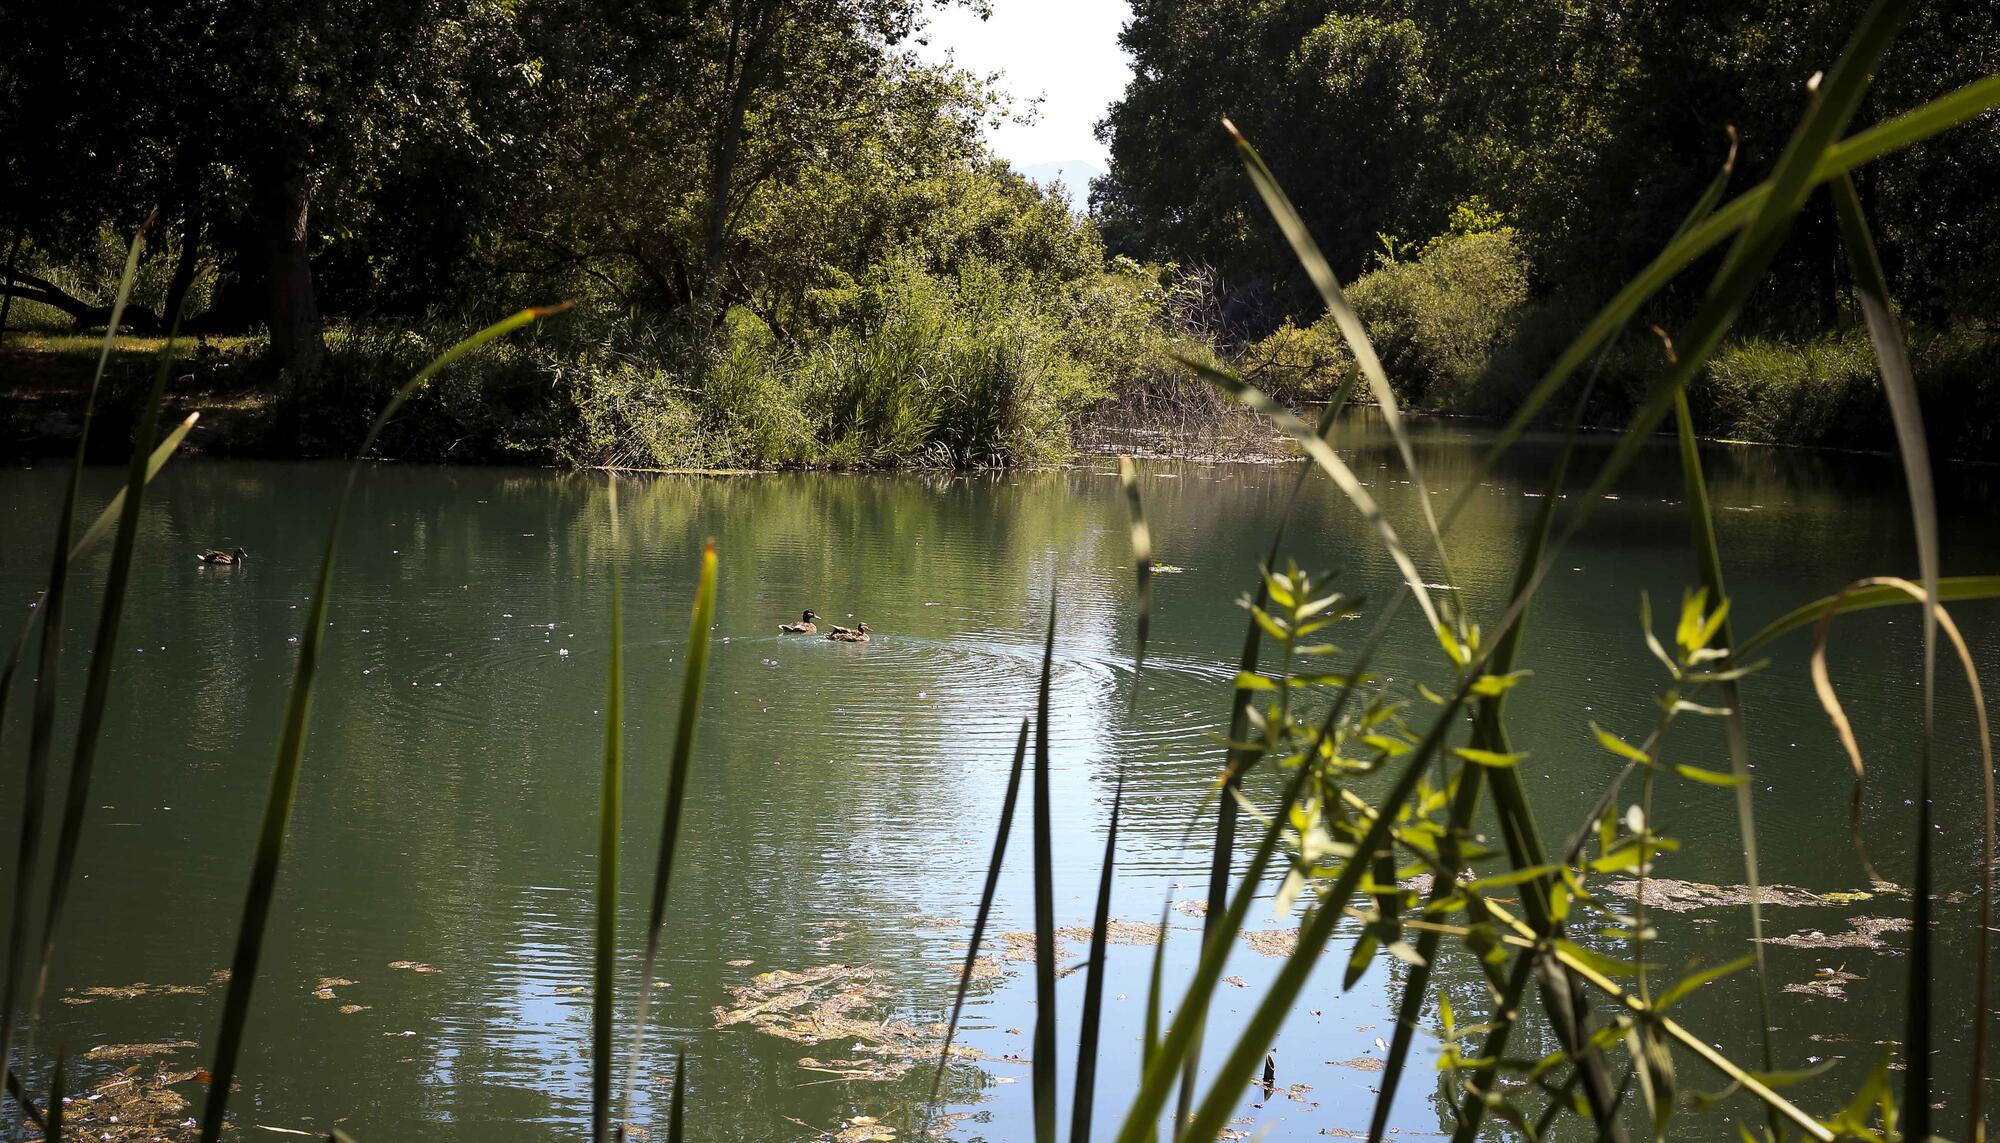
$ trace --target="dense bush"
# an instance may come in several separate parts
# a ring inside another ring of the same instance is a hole
[[[1428,244],[1416,259],[1387,255],[1382,265],[1356,279],[1350,291],[1351,301],[1372,337],[1391,381],[1411,403],[1424,408],[1445,408],[1464,403],[1496,348],[1511,334],[1516,317],[1528,299],[1528,261],[1515,236],[1503,230],[1448,236]]]
[[[1803,340],[1756,338],[1728,344],[1715,354],[1693,398],[1710,434],[1737,439],[1873,450],[1892,449],[1889,413],[1873,350],[1866,332],[1858,327]],[[1911,342],[1911,359],[1933,452],[1942,458],[2000,459],[1993,427],[2000,418],[2000,337],[1973,329],[1916,335]]]

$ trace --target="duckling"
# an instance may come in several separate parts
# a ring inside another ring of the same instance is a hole
[[[214,549],[207,549],[198,554],[197,561],[203,563],[221,565],[235,565],[244,563],[247,559],[247,553],[240,545],[231,552]]]
[[[782,634],[805,634],[810,635],[819,633],[815,621],[818,617],[815,611],[807,608],[802,614],[802,622],[780,624],[779,629]]]
[[[852,643],[865,643],[870,641],[870,626],[865,622],[861,622],[854,628],[839,626],[833,626],[826,637],[830,640]]]

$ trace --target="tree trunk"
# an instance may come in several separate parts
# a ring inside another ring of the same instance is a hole
[[[179,256],[168,285],[163,307],[163,313],[169,323],[185,316],[182,311],[185,300],[194,282],[203,233],[202,226],[191,217],[184,221],[181,230]]]
[[[316,374],[325,356],[321,317],[316,304],[307,242],[310,193],[304,172],[293,172],[273,191],[264,223],[267,267],[271,356],[277,364],[302,379]]]
[[[694,310],[697,322],[711,322],[719,318],[722,276],[727,253],[729,206],[748,108],[761,78],[763,55],[778,22],[777,2],[746,4],[731,22],[723,86],[728,102],[712,148],[705,233],[704,268],[701,304]],[[755,23],[744,40],[743,20],[754,17]]]
[[[11,242],[5,269],[5,276],[0,278],[0,286],[10,285],[24,237],[22,231],[17,227]],[[0,292],[0,343],[4,343],[14,295],[11,291]]]

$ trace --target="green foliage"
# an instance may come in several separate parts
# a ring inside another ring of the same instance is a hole
[[[1512,333],[1518,313],[1528,300],[1528,262],[1515,236],[1504,228],[1434,238],[1413,261],[1392,259],[1354,281],[1348,295],[1375,342],[1391,379],[1410,402],[1435,407],[1454,407],[1467,403],[1470,389],[1485,370],[1495,349]]]
[[[1875,450],[1883,448],[1882,429],[1889,413],[1868,333],[1857,327],[1813,338],[1751,338],[1725,346],[1710,362],[1706,381],[1694,390],[1695,409],[1711,436]],[[1934,451],[1943,457],[1991,460],[2000,454],[2000,337],[1977,330],[1961,329],[1915,337],[1910,346],[1912,365]]]

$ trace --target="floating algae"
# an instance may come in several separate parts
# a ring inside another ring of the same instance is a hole
[[[1265,956],[1277,958],[1289,958],[1297,949],[1298,929],[1278,929],[1274,930],[1242,930],[1239,935],[1253,951]]]
[[[1782,990],[1789,993],[1797,993],[1835,999],[1846,999],[1845,985],[1861,980],[1861,976],[1838,969],[1821,968],[1813,981],[1798,983],[1786,983]]]
[[[123,1072],[103,1079],[86,1094],[63,1099],[65,1136],[108,1143],[194,1140],[199,1133],[193,1120],[187,1117],[191,1101],[173,1089],[180,1084],[207,1081],[206,1072],[160,1070],[149,1076],[140,1076],[138,1064]]]
[[[850,1044],[851,1055],[829,1059],[806,1056],[800,1066],[848,1079],[878,1081],[895,1079],[908,1072],[915,1063],[934,1058],[943,1045],[944,1024],[916,1025],[902,1019],[872,1014],[890,1006],[891,994],[882,984],[885,973],[872,967],[830,964],[795,972],[781,969],[757,974],[749,983],[726,988],[735,1004],[713,1009],[717,1029],[745,1023],[763,1033],[806,1045],[840,1042]],[[985,1058],[974,1049],[953,1044],[952,1059],[975,1060]]]
[[[1883,939],[1883,934],[1906,931],[1912,926],[1908,918],[1894,917],[1848,917],[1847,922],[1852,931],[1832,934],[1817,930],[1802,931],[1780,938],[1764,937],[1765,943],[1790,947],[1818,949],[1865,949],[1875,951],[1897,951]]]
[[[1137,922],[1113,918],[1107,921],[1105,935],[1106,944],[1132,946],[1151,946],[1159,941],[1162,931],[1161,926],[1155,922]],[[1088,944],[1093,938],[1094,929],[1089,926],[1074,926],[1056,929],[1056,933],[1059,938],[1084,944]],[[1027,937],[1031,950],[1033,939],[1032,934],[1017,934]]]
[[[165,1042],[98,1045],[84,1053],[84,1059],[98,1061],[139,1059],[152,1056],[169,1054],[183,1049],[198,1047],[194,1041]]]
[[[1649,908],[1667,912],[1685,912],[1708,907],[1746,906],[1751,903],[1752,896],[1747,886],[1738,885],[1722,886],[1664,878],[1649,878],[1643,884],[1643,904]],[[1783,885],[1761,886],[1755,898],[1760,905],[1787,907],[1822,906],[1834,903],[1827,898],[1800,888]],[[1642,884],[1633,878],[1609,881],[1602,887],[1608,892],[1621,897],[1639,899]]]
[[[154,985],[141,982],[123,986],[91,986],[62,998],[63,1003],[73,1005],[84,1005],[100,1001],[136,999],[150,996],[173,995],[204,995],[208,991],[204,985]]]

